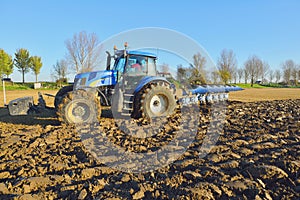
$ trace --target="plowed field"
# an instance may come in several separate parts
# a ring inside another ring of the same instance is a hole
[[[197,147],[202,145],[204,137],[209,126],[209,107],[204,107],[200,110],[201,120],[197,126],[197,133],[194,141],[184,153],[175,162],[154,171],[143,173],[133,173],[123,172],[103,164],[89,153],[77,133],[78,129],[60,124],[56,119],[55,112],[51,108],[48,112],[26,116],[9,116],[6,108],[0,108],[0,199],[139,199],[143,198],[148,199],[300,199],[300,89],[248,89],[240,92],[231,93],[225,117],[222,123],[222,129],[217,129],[220,135],[215,145],[205,157],[199,157]],[[133,140],[121,134],[114,126],[114,119],[104,116],[100,122],[99,128],[105,130],[116,145],[124,146],[129,151],[140,151],[145,152],[155,149],[159,145],[154,137],[147,140]],[[37,91],[31,90],[23,91],[7,91],[7,101],[24,96],[37,96]],[[46,97],[46,101],[49,106],[53,106],[53,99]],[[163,128],[164,132],[170,132],[174,127]],[[182,121],[193,119],[194,115],[187,118],[182,117]],[[0,105],[4,105],[2,92],[0,98]],[[41,91],[55,95],[56,91]],[[213,126],[218,126],[219,122],[215,122]],[[180,143],[176,148],[180,148]]]

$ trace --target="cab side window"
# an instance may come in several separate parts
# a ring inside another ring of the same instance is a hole
[[[125,60],[126,62],[125,58],[120,58],[118,62],[116,68],[115,66],[115,70],[116,70],[121,74],[124,72]]]
[[[156,68],[155,59],[153,58],[148,58],[148,68],[147,73],[148,71],[147,75],[152,76],[156,76]]]
[[[117,80],[120,81],[121,77],[124,72],[125,62],[126,64],[126,59],[124,58],[120,58],[118,61],[116,67],[115,65],[115,70],[119,71],[118,72],[118,75]]]

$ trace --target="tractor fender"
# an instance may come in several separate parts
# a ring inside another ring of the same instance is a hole
[[[144,87],[150,83],[157,82],[162,82],[160,81],[168,83],[169,85],[173,85],[173,84],[169,82],[166,78],[162,77],[150,76],[146,76],[142,78],[139,83],[135,89],[134,93],[136,94],[141,91]],[[175,86],[174,87],[175,89]]]
[[[102,100],[104,101],[105,105],[109,106],[107,105],[109,105],[108,100],[104,93],[100,90],[98,88],[86,86],[84,87],[80,87],[79,89],[85,90],[90,93],[96,94],[98,92],[99,95]]]

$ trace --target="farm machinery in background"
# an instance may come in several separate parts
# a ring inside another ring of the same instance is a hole
[[[175,110],[177,104],[185,105],[203,103],[210,103],[228,100],[228,92],[242,90],[240,87],[223,85],[202,85],[187,89],[182,85],[178,84],[174,78],[167,78],[163,76],[157,71],[156,62],[156,55],[148,52],[136,51],[128,51],[126,42],[124,50],[118,50],[115,46],[113,56],[107,50],[107,61],[106,70],[102,71],[94,71],[75,75],[74,85],[64,87],[59,90],[55,97],[54,103],[58,118],[61,122],[69,124],[86,123],[96,122],[101,116],[101,111],[103,106],[110,106],[114,116],[137,118],[143,118],[150,120],[153,118],[171,115]],[[33,106],[32,98],[24,97],[10,102],[8,106],[11,115],[23,114]],[[40,95],[39,105],[43,105],[42,95]],[[114,63],[111,67],[111,59],[114,59]]]

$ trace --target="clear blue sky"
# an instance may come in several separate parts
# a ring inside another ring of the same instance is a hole
[[[36,0],[0,0],[0,8],[1,27],[0,34],[0,47],[13,56],[17,49],[22,48],[28,49],[31,55],[41,56],[43,65],[39,80],[51,80],[50,69],[58,60],[64,58],[66,51],[64,40],[72,38],[73,34],[83,31],[96,33],[101,41],[117,33],[131,29],[145,27],[161,27],[175,30],[190,36],[205,48],[212,58],[216,62],[223,48],[232,49],[236,55],[240,67],[250,55],[257,55],[269,63],[272,68],[279,68],[281,63],[287,59],[292,59],[300,65],[300,1],[294,0],[257,0],[241,1],[237,0],[215,1],[169,1],[165,0],[111,1],[45,0],[46,1]],[[21,81],[21,74],[16,69],[11,77],[15,81]],[[34,81],[34,76],[31,72],[26,75],[26,81]]]

